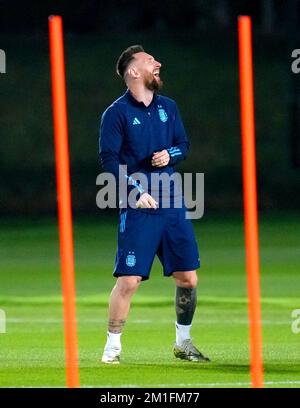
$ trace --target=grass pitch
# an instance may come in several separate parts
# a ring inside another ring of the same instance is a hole
[[[171,279],[162,277],[160,264],[156,260],[149,281],[143,283],[135,297],[123,336],[122,364],[118,366],[106,366],[99,362],[106,338],[107,308],[108,296],[114,281],[111,275],[115,255],[116,219],[81,220],[75,223],[74,232],[75,240],[78,326],[81,386],[111,387],[250,387],[249,369],[248,326],[243,229],[242,220],[238,218],[218,219],[208,216],[194,224],[200,250],[202,264],[199,275],[198,307],[194,321],[192,333],[195,344],[213,360],[208,365],[180,361],[174,358],[172,350],[175,335],[174,322],[174,285]],[[57,230],[55,220],[40,221],[12,221],[2,224],[0,235],[0,279],[1,283],[0,308],[6,312],[6,334],[0,334],[0,387],[65,387],[65,362]],[[300,308],[299,292],[300,248],[300,217],[283,215],[271,218],[260,217],[262,303],[265,377],[266,387],[300,387],[300,335],[292,332],[292,311]]]

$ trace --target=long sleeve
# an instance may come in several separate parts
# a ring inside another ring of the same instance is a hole
[[[120,159],[119,157],[123,140],[123,120],[121,112],[117,108],[110,106],[102,115],[99,134],[99,152],[100,162],[104,170],[114,175],[118,186],[120,181],[119,176],[126,178],[129,184],[137,188],[141,194],[144,190],[140,184],[130,176],[129,177],[122,165],[126,163],[120,163]]]
[[[180,115],[177,105],[175,105],[175,113],[173,118],[174,122],[174,130],[175,134],[174,139],[174,145],[167,150],[170,156],[170,160],[169,165],[173,165],[177,164],[186,158],[187,153],[189,149],[189,143],[187,135]]]
[[[101,120],[99,136],[99,152],[100,162],[102,166],[105,171],[111,173],[115,176],[117,181],[119,177],[119,167],[120,163],[119,156],[122,144],[122,119],[121,115],[117,109],[111,106],[103,114]]]

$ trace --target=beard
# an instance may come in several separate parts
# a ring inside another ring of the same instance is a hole
[[[149,73],[148,77],[145,78],[145,82],[144,83],[146,88],[152,91],[156,92],[161,90],[163,86],[163,81],[159,79],[161,78],[156,78],[153,74]]]

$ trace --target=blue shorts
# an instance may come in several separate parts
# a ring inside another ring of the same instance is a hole
[[[171,276],[174,271],[190,271],[199,268],[200,264],[198,249],[191,220],[185,218],[185,208],[164,210],[163,213],[152,214],[142,210],[128,208],[120,210],[120,217],[118,235],[118,246],[113,274],[115,277],[126,276],[141,276],[143,280],[149,279],[150,272],[155,256],[158,256],[163,267],[164,276]]]

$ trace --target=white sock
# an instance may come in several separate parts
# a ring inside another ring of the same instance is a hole
[[[190,336],[190,330],[192,326],[193,325],[181,325],[176,322],[175,324],[176,330],[176,344],[179,346],[181,346],[184,341],[184,340],[192,338]]]
[[[107,334],[107,340],[105,348],[108,347],[113,347],[119,349],[121,349],[121,334],[123,333],[112,333],[108,331]]]

